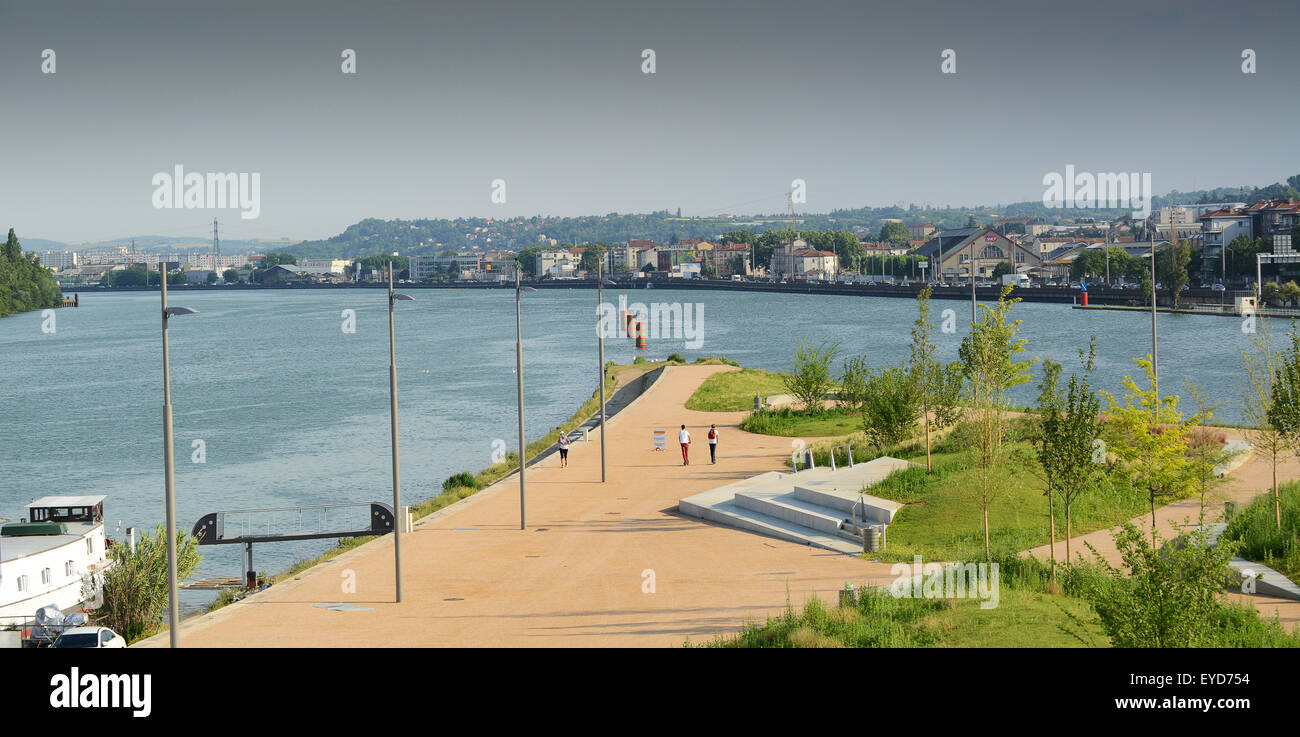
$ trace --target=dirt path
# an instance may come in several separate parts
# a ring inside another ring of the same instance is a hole
[[[518,483],[512,478],[425,519],[403,541],[404,602],[394,604],[391,538],[375,541],[240,602],[182,625],[182,645],[201,647],[318,646],[561,646],[565,647],[680,646],[688,638],[698,643],[781,611],[788,601],[800,606],[812,593],[829,600],[845,582],[889,582],[889,566],[677,516],[674,510],[680,498],[765,471],[778,470],[790,450],[790,439],[747,434],[736,427],[747,413],[708,413],[682,409],[686,401],[705,378],[730,366],[675,366],[609,424],[609,482],[600,484],[599,433],[570,451],[570,468],[560,470],[556,456],[540,462],[527,476],[528,530],[520,531]],[[683,467],[674,434],[683,422],[693,431],[692,465]],[[709,423],[717,423],[721,434],[718,465],[709,465],[705,436]],[[652,451],[652,429],[669,430],[668,451]],[[337,601],[369,609],[336,612],[314,606]],[[166,646],[166,634],[141,644]],[[344,593],[344,584],[355,580],[355,593]]]

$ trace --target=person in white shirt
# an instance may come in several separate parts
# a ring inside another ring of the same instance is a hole
[[[681,446],[683,461],[683,465],[689,465],[689,455],[690,433],[686,430],[685,425],[681,425],[681,429],[679,433],[679,442]]]
[[[708,440],[710,455],[711,459],[711,463],[716,464],[716,451],[718,440],[718,432],[715,424],[711,424],[710,429],[707,436]]]
[[[558,444],[558,448],[559,448],[561,468],[567,468],[567,456],[570,446],[570,440],[567,434],[562,432],[559,437]]]

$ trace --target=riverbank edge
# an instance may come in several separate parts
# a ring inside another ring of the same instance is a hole
[[[302,581],[303,575],[317,569],[324,563],[346,562],[391,541],[391,536],[384,534],[337,553],[324,552],[305,567],[293,574],[288,580],[274,584],[278,590],[291,590]],[[415,520],[412,526],[412,531],[434,521],[444,518],[500,493],[508,480],[518,474],[517,469],[472,494]],[[676,364],[665,362],[646,371],[629,380],[627,385],[637,382],[643,382],[638,395],[615,415],[607,418],[606,426],[613,426],[622,415],[642,401],[651,391],[665,372]],[[201,621],[214,622],[238,612],[240,607],[251,602],[256,603],[260,590],[215,609],[203,611],[181,620],[181,636],[189,626],[195,626]],[[548,446],[534,454],[524,464],[530,468],[549,458],[552,449]],[[161,630],[130,645],[134,647],[157,641],[168,635],[169,630],[165,625]],[[578,412],[559,427],[571,424],[581,425],[596,415],[600,410],[598,401],[596,411],[580,416]]]
[[[926,286],[919,281],[904,285],[876,285],[841,283],[774,283],[762,281],[734,281],[713,279],[653,278],[628,278],[613,276],[615,286],[606,289],[625,290],[655,289],[733,292],[782,293],[874,297],[914,298]],[[338,284],[260,285],[168,285],[169,292],[291,290],[360,290],[387,289],[387,283],[342,283]],[[1026,302],[1074,305],[1080,301],[1081,291],[1068,287],[1034,287],[1014,289],[1012,295]],[[514,290],[514,283],[470,282],[449,284],[430,282],[403,284],[401,289],[466,290]],[[1093,286],[1088,291],[1091,303],[1124,306],[1134,298],[1132,290],[1116,290]],[[525,285],[538,289],[596,289],[596,281],[588,279],[545,279],[526,281]],[[157,286],[102,287],[98,285],[88,285],[83,289],[70,288],[64,291],[85,291],[89,294],[116,292],[159,292]],[[932,299],[970,301],[972,294],[968,287],[950,286],[934,289]],[[1206,304],[1217,304],[1224,297],[1223,293],[1210,290],[1191,289],[1186,297],[1207,299]],[[977,287],[975,296],[982,301],[996,301],[1002,287],[996,287]],[[1228,298],[1254,295],[1250,290],[1230,290]]]

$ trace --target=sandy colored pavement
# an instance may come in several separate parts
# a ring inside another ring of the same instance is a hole
[[[520,531],[518,481],[512,478],[422,520],[403,541],[403,603],[395,604],[391,537],[382,538],[228,607],[182,624],[181,643],[187,647],[376,646],[546,646],[550,647],[681,646],[687,639],[699,643],[781,611],[789,600],[798,606],[814,593],[830,600],[845,583],[889,582],[889,566],[679,516],[674,511],[680,498],[765,471],[782,469],[792,439],[743,433],[736,425],[747,414],[685,411],[683,404],[707,377],[730,366],[667,367],[659,381],[608,424],[608,483],[600,484],[599,433],[587,444],[575,443],[565,470],[554,456],[529,469],[526,482],[529,529]],[[675,434],[682,423],[692,431],[691,465],[683,467]],[[706,433],[710,422],[720,430],[719,464],[709,465]],[[668,451],[653,452],[652,429],[669,430]],[[337,601],[370,608],[362,611],[334,611],[313,606]],[[166,633],[140,645],[167,646]],[[355,579],[355,594],[342,592],[348,577]]]
[[[748,413],[714,413],[683,410],[684,403],[706,378],[727,366],[669,366],[654,386],[608,423],[608,483],[600,484],[599,433],[588,444],[574,443],[568,469],[560,469],[555,455],[528,469],[528,530],[519,530],[519,487],[513,478],[425,518],[403,540],[404,602],[395,605],[391,537],[381,538],[221,610],[182,623],[183,647],[542,646],[548,647],[681,646],[688,638],[697,644],[782,611],[788,601],[798,605],[814,594],[831,601],[845,582],[882,584],[891,581],[889,566],[707,523],[674,513],[678,499],[765,471],[782,469],[792,439],[744,433],[736,426]],[[1247,501],[1270,487],[1270,469],[1257,457],[1233,472],[1221,497]],[[1244,595],[1268,617],[1276,613],[1290,629],[1300,623],[1300,602]],[[1171,535],[1170,522],[1195,521],[1200,504],[1192,499],[1156,509],[1162,534]],[[1114,563],[1120,562],[1108,529],[1073,538],[1074,555],[1086,554],[1085,540]],[[692,431],[692,465],[682,466],[675,433],[682,423]],[[710,422],[721,432],[719,464],[710,466],[705,435]],[[653,429],[669,430],[668,451],[652,451]],[[1279,479],[1300,478],[1300,463],[1292,459],[1279,469]],[[339,602],[368,609],[336,612],[315,606]],[[136,646],[166,647],[165,632]],[[1215,502],[1210,519],[1219,518],[1222,500]],[[1047,558],[1047,545],[1028,552]],[[1149,516],[1133,521],[1149,530]],[[348,580],[356,583],[353,593],[343,592]]]

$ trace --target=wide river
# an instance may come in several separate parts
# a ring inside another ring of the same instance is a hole
[[[387,307],[382,290],[175,291],[171,301],[200,311],[171,321],[171,339],[178,524],[187,531],[202,514],[219,510],[391,500]],[[109,534],[120,538],[119,525],[151,530],[164,519],[159,304],[156,293],[82,293],[80,308],[56,310],[53,333],[38,311],[0,320],[0,517],[19,518],[27,501],[48,494],[105,494]],[[437,493],[448,474],[489,466],[494,447],[517,448],[513,291],[413,289],[416,301],[397,304],[397,348],[403,494],[412,503]],[[691,304],[693,321],[703,308],[698,348],[681,337],[651,336],[646,357],[725,355],[747,366],[788,370],[798,338],[841,342],[844,352],[865,353],[874,365],[904,359],[916,310],[915,301],[895,298],[665,290],[608,291],[605,299],[617,308],[618,300]],[[541,290],[523,295],[526,424],[530,441],[564,420],[593,392],[598,377],[592,290]],[[1054,358],[1072,371],[1091,333],[1098,336],[1097,386],[1119,394],[1123,376],[1136,370],[1130,359],[1150,352],[1149,314],[1071,310],[1067,305],[1020,303],[1013,308],[1030,356]],[[1241,357],[1248,340],[1235,318],[1162,314],[1159,318],[1161,382],[1165,391],[1181,391],[1185,376],[1221,405],[1220,420],[1237,421]],[[327,541],[256,545],[254,562],[259,570],[280,571],[297,558],[320,553]],[[956,333],[935,335],[943,360],[954,360],[970,316],[969,302],[934,300],[934,320],[947,308],[955,311]],[[199,576],[240,574],[238,546],[206,546]],[[628,339],[606,340],[606,360],[629,364],[638,353]],[[1036,389],[1030,384],[1016,390],[1018,403],[1032,404]],[[345,332],[345,310],[355,310],[355,331]],[[203,440],[204,462],[195,463],[195,440]],[[202,592],[188,592],[189,604],[206,597]]]

